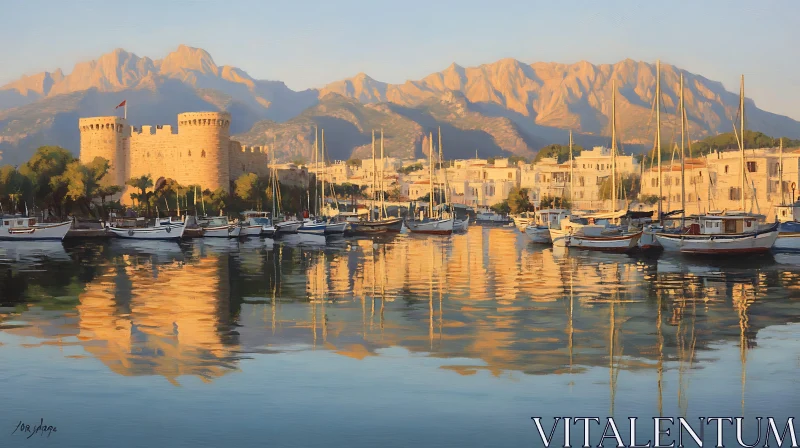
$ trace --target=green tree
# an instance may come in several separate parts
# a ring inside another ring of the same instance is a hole
[[[658,201],[658,195],[641,195],[639,198],[639,202],[646,204],[651,206],[656,204]]]
[[[346,163],[348,166],[355,167],[361,167],[362,165],[362,161],[361,159],[351,158],[352,159],[348,159]]]
[[[551,158],[555,157],[558,159],[558,163],[562,163],[568,160],[570,151],[569,149],[569,145],[551,144],[540,149],[534,159],[533,163],[539,162],[547,158]],[[573,144],[572,155],[573,153],[573,158],[580,154],[584,149],[582,146]]]
[[[571,209],[572,205],[569,200],[561,197],[556,197],[545,195],[540,200],[539,208],[542,209],[560,208],[561,209]]]
[[[147,215],[150,216],[150,203],[149,199],[153,193],[146,190],[154,186],[152,178],[149,174],[129,179],[126,184],[138,190],[137,201],[140,207],[144,202],[146,209]]]
[[[265,186],[263,185],[258,176],[254,173],[247,173],[241,175],[235,182],[235,194],[245,202],[252,203],[257,207],[258,207],[261,197],[261,193]]]
[[[501,214],[506,214],[510,213],[511,209],[509,205],[507,200],[504,200],[501,202],[493,205],[489,208],[492,210],[496,213]]]
[[[54,189],[50,180],[61,175],[66,171],[67,165],[75,160],[72,154],[66,149],[56,146],[42,146],[37,149],[29,161],[20,167],[19,172],[30,180],[33,188],[33,200],[44,208],[49,209],[59,216],[63,216],[63,201],[66,195],[66,189]]]
[[[33,189],[30,180],[19,172],[14,166],[6,165],[0,168],[0,200],[6,200],[6,209],[14,213],[24,211],[24,198],[29,197]]]
[[[528,194],[530,189],[524,188],[513,187],[510,192],[506,200],[510,210],[510,213],[517,214],[528,211],[533,211],[535,206],[530,202]]]
[[[408,174],[415,171],[421,170],[424,168],[423,167],[422,163],[418,162],[404,167],[399,170],[402,173],[407,175]]]
[[[522,156],[514,155],[508,157],[508,161],[509,165],[515,166],[520,162],[524,162],[522,163],[527,164],[529,163],[528,159]]]

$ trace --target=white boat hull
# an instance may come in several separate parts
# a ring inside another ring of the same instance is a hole
[[[109,232],[113,233],[116,237],[124,239],[147,240],[179,240],[182,236],[185,229],[184,225],[170,225],[166,226],[161,226],[146,228],[123,228],[109,227]]]
[[[530,225],[524,229],[524,233],[530,238],[533,243],[542,244],[548,244],[552,243],[550,232],[549,228]]]
[[[524,232],[527,227],[533,222],[533,218],[514,217],[513,220],[515,225],[518,229],[520,232]]]
[[[406,224],[410,232],[415,233],[437,235],[447,235],[452,234],[454,227],[454,218],[449,219],[428,221],[426,222],[407,222]]]
[[[241,229],[240,234],[241,237],[256,237],[261,235],[262,229],[262,225],[240,225],[239,228]]]
[[[454,232],[466,232],[468,229],[469,223],[469,219],[464,219],[466,220],[455,220],[454,223]]]
[[[325,235],[343,235],[347,228],[347,222],[341,222],[339,223],[328,223],[325,229]]]
[[[0,228],[0,240],[7,241],[26,241],[49,240],[60,241],[64,239],[71,226],[71,222],[65,222],[57,224],[45,224],[35,225],[31,227],[4,227]]]
[[[727,254],[767,252],[772,248],[778,238],[778,229],[771,231],[732,235],[686,235],[656,234],[657,240],[666,252],[677,252],[689,254]]]
[[[241,229],[239,226],[227,225],[228,226],[210,227],[206,227],[202,230],[204,230],[203,237],[210,238],[235,238],[239,236]]]
[[[636,248],[642,232],[617,236],[583,236],[578,233],[571,233],[565,230],[550,229],[550,234],[552,242],[555,247],[564,247],[588,250],[615,252],[627,252]]]
[[[641,237],[638,244],[642,250],[647,250],[660,249],[661,246],[656,237],[656,232],[649,230],[645,228],[642,233]]]
[[[275,225],[275,235],[294,234],[298,233],[298,231],[303,224],[301,221],[288,221],[286,222],[282,222]]]

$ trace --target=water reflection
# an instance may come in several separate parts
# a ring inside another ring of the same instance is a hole
[[[450,360],[441,367],[461,375],[473,375],[480,371],[511,378],[522,373],[575,375],[592,368],[607,368],[610,412],[614,412],[617,378],[621,370],[651,372],[661,414],[664,372],[677,369],[679,407],[686,413],[688,372],[715,360],[715,344],[732,342],[740,347],[742,402],[744,408],[748,351],[756,347],[758,332],[765,327],[797,321],[800,278],[796,263],[786,256],[711,264],[706,261],[681,257],[640,258],[573,251],[568,253],[532,245],[514,229],[471,227],[468,234],[430,238],[406,234],[384,239],[342,240],[331,246],[300,238],[276,243],[271,240],[228,241],[200,240],[189,243],[139,243],[123,241],[52,248],[4,247],[0,253],[1,329],[10,334],[36,337],[40,345],[75,345],[119,375],[159,375],[176,384],[185,374],[209,381],[241,368],[247,357],[290,350],[322,350],[356,359],[381,356],[385,348],[402,347],[413,353]]]

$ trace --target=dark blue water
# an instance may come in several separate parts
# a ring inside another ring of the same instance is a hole
[[[678,257],[642,258],[581,252],[560,252],[530,244],[516,229],[474,227],[465,235],[430,238],[403,235],[383,240],[348,240],[326,246],[298,239],[274,245],[261,241],[168,243],[36,244],[0,246],[0,446],[135,447],[273,447],[542,446],[530,417],[577,416],[654,417],[745,416],[753,442],[755,416],[786,418],[800,408],[797,371],[800,364],[800,257],[788,255],[721,261]],[[19,422],[40,423],[58,428],[48,436],[11,434]],[[574,428],[573,446],[582,443],[582,428]],[[592,428],[592,445],[596,445],[603,428]]]

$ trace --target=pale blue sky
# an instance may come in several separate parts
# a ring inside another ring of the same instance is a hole
[[[610,63],[626,58],[650,61],[661,60],[724,83],[729,90],[738,90],[738,76],[746,75],[747,93],[760,107],[800,119],[800,61],[798,57],[800,4],[797,0],[755,1],[724,0],[666,1],[533,1],[411,0],[239,1],[235,0],[89,1],[0,0],[0,38],[3,43],[0,86],[23,75],[62,67],[68,74],[76,62],[95,58],[117,47],[157,60],[182,43],[208,50],[217,64],[239,66],[255,78],[281,80],[294,89],[317,87],[362,71],[381,81],[396,82],[420,78],[455,62],[468,67],[510,56],[526,62],[544,61]]]

